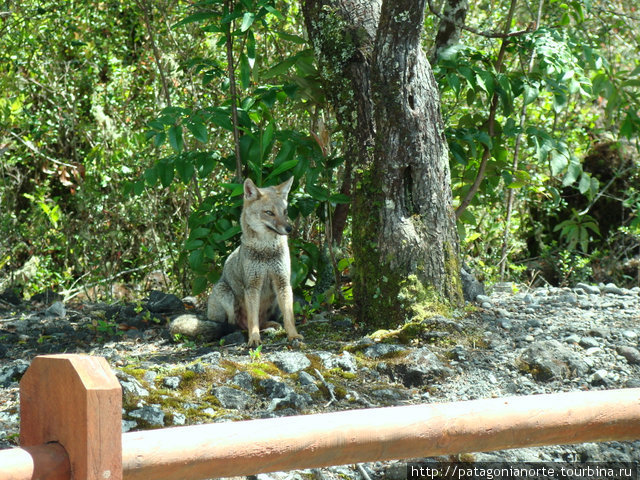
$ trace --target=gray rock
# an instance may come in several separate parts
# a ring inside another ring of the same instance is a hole
[[[563,345],[556,340],[544,340],[533,343],[525,350],[520,358],[520,368],[531,373],[533,377],[539,381],[561,380],[567,378],[571,378],[575,375],[579,376],[587,373],[589,367],[579,355]]]
[[[137,422],[133,420],[122,419],[122,433],[126,433],[135,428],[139,425],[138,424]]]
[[[625,330],[621,332],[621,335],[626,339],[632,341],[636,340],[638,338],[638,334],[634,331],[630,330]]]
[[[533,328],[537,328],[541,327],[542,324],[540,320],[536,318],[530,318],[532,319],[528,319],[526,322],[527,327]]]
[[[278,352],[271,355],[269,359],[281,370],[287,373],[295,373],[308,367],[311,365],[311,361],[301,352]]]
[[[608,294],[620,295],[624,295],[625,293],[622,289],[618,287],[614,284],[613,283],[609,283],[602,288],[602,292]]]
[[[609,329],[602,327],[592,327],[588,332],[588,334],[594,337],[597,337],[604,338],[608,337],[610,333]]]
[[[235,375],[231,379],[230,383],[239,387],[248,392],[252,392],[254,388],[253,385],[253,377],[247,372],[240,372]]]
[[[442,363],[433,352],[426,348],[420,348],[411,352],[402,362],[395,366],[394,372],[401,380],[405,386],[410,387],[427,385],[435,381],[452,375],[453,371]]]
[[[173,413],[172,424],[178,426],[185,425],[186,423],[186,416],[183,414],[178,412],[174,412],[176,413]]]
[[[167,388],[172,389],[176,389],[180,386],[181,379],[180,377],[172,376],[168,376],[170,377],[165,377],[163,380],[163,385]]]
[[[134,396],[139,397],[145,397],[149,396],[149,391],[143,387],[141,383],[136,379],[132,376],[116,369],[115,373],[122,387],[123,391],[123,395],[126,397]]]
[[[577,334],[576,335],[575,333],[570,335],[564,339],[564,342],[570,344],[577,344],[581,341],[581,337]]]
[[[600,346],[600,343],[595,338],[591,337],[583,337],[578,341],[579,345],[586,349]]]
[[[239,345],[244,344],[245,340],[245,336],[242,332],[238,330],[222,337],[220,342],[224,345]]]
[[[298,380],[300,384],[300,385],[304,386],[311,385],[315,385],[316,381],[314,377],[310,374],[306,372],[302,371],[298,374]]]
[[[211,392],[218,400],[223,407],[228,409],[245,410],[251,400],[251,396],[240,390],[226,386],[214,387]]]
[[[491,299],[489,296],[481,294],[476,296],[475,301],[481,304],[483,304],[487,303],[491,305]]]
[[[297,411],[302,410],[307,407],[311,400],[306,394],[304,395],[299,394],[293,391],[289,391],[284,397],[273,398],[268,406],[267,411],[272,412],[276,410],[280,410],[286,408],[291,408]]]
[[[575,287],[575,290],[580,290],[587,294],[598,295],[600,294],[600,288],[596,286],[587,284],[585,283],[577,283]]]
[[[152,370],[146,370],[143,376],[143,380],[149,384],[153,384],[154,383],[158,373]]]
[[[401,352],[405,352],[407,349],[403,346],[391,344],[378,343],[371,346],[365,349],[363,353],[367,357],[375,359],[389,357],[397,354]]]
[[[25,373],[29,366],[29,362],[19,359],[12,362],[8,365],[0,367],[0,387],[7,387],[13,382],[18,382],[24,373]]]
[[[147,301],[147,308],[150,312],[157,313],[166,313],[184,311],[184,305],[181,299],[172,294],[168,294],[158,291],[151,291]]]
[[[324,368],[328,369],[339,368],[343,370],[354,374],[357,370],[357,364],[355,358],[347,351],[343,351],[340,355],[336,355],[326,352],[319,352],[318,355],[322,361]]]
[[[45,315],[49,317],[62,318],[66,317],[66,310],[64,304],[60,301],[56,301],[49,307],[45,311]]]
[[[629,364],[636,365],[640,365],[640,351],[634,347],[626,346],[620,346],[617,348],[617,352],[626,359]]]
[[[259,386],[270,399],[280,398],[284,398],[295,391],[285,383],[270,378],[259,381]]]
[[[380,401],[387,403],[392,403],[401,402],[406,400],[410,397],[407,392],[403,390],[390,388],[383,388],[370,391],[370,395]]]
[[[129,412],[129,416],[146,422],[149,426],[162,427],[164,426],[164,420],[165,414],[159,406],[155,405],[146,405],[138,409]]]

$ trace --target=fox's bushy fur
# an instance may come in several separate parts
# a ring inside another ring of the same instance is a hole
[[[219,337],[229,325],[248,330],[248,345],[253,346],[260,344],[260,330],[277,315],[278,306],[283,317],[284,326],[289,340],[302,339],[295,326],[293,310],[293,296],[290,281],[290,260],[287,236],[292,230],[287,214],[287,198],[294,178],[274,187],[259,188],[248,178],[244,183],[244,197],[241,218],[242,237],[240,246],[230,254],[225,263],[221,277],[208,299],[207,312],[208,322],[192,317],[178,317],[170,326],[170,332],[193,337],[200,335],[209,339]]]

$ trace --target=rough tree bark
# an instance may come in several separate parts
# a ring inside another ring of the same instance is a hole
[[[460,303],[462,296],[459,277],[459,255],[454,213],[452,208],[447,149],[439,106],[439,95],[429,64],[420,44],[426,0],[378,1],[346,0],[305,0],[303,9],[310,38],[314,46],[330,100],[347,138],[347,151],[354,163],[356,178],[353,201],[354,296],[361,321],[378,326],[396,325],[414,316],[416,303]]]

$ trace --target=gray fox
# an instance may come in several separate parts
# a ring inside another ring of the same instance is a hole
[[[293,296],[290,281],[290,260],[287,236],[292,230],[287,215],[287,199],[294,178],[274,187],[258,188],[249,178],[243,183],[244,195],[241,222],[242,235],[240,246],[235,249],[226,260],[221,277],[214,287],[208,299],[207,316],[210,321],[204,321],[191,316],[178,317],[170,326],[170,333],[213,338],[228,330],[227,324],[242,329],[248,329],[248,346],[256,346],[261,343],[260,332],[277,314],[278,306],[282,314],[285,330],[290,341],[304,339],[296,330],[293,309]]]

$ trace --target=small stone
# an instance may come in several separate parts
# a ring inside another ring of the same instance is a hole
[[[254,388],[253,385],[253,377],[247,372],[240,372],[235,375],[231,379],[230,383],[239,387],[246,391],[252,392]]]
[[[489,296],[485,295],[477,295],[475,299],[477,303],[483,304],[488,303],[490,306],[491,304],[491,300]]]
[[[124,396],[130,396],[145,397],[149,396],[149,391],[145,389],[139,381],[132,376],[118,370],[116,370],[116,376],[119,380],[122,387]]]
[[[580,342],[581,338],[579,335],[574,333],[570,335],[564,339],[564,342],[570,344],[576,344]]]
[[[212,388],[212,393],[224,408],[240,410],[245,410],[251,399],[246,393],[238,389],[225,386]]]
[[[633,341],[637,339],[638,338],[638,334],[634,331],[630,330],[625,330],[621,332],[621,335],[628,340]]]
[[[536,318],[531,318],[526,321],[526,325],[531,328],[537,328],[541,327],[542,324],[540,320]]]
[[[173,389],[177,389],[179,386],[181,381],[180,377],[175,376],[171,376],[169,377],[165,377],[163,380],[163,384],[166,388]]]
[[[56,301],[49,307],[45,311],[45,315],[49,317],[62,318],[66,317],[66,310],[64,304],[60,301]]]
[[[220,341],[222,345],[242,345],[245,341],[245,337],[242,331],[238,330],[222,337]]]
[[[592,383],[600,383],[606,380],[608,376],[608,374],[607,370],[603,369],[598,369],[592,376]]]
[[[634,347],[626,346],[620,346],[617,348],[617,352],[626,359],[629,364],[636,365],[640,365],[640,351]]]
[[[533,342],[535,339],[536,338],[532,335],[526,335],[525,337],[525,341],[529,342]]]
[[[506,318],[500,318],[498,322],[501,328],[505,329],[506,330],[510,330],[512,327],[513,326],[511,321]]]
[[[602,292],[608,294],[620,295],[624,295],[624,291],[613,283],[609,283],[602,288]]]
[[[179,426],[187,424],[186,423],[186,417],[183,413],[175,412],[177,413],[173,413],[173,417],[172,421],[173,425]]]
[[[364,350],[364,355],[370,358],[375,358],[373,359],[388,357],[397,354],[397,353],[406,351],[406,348],[398,345],[380,343],[371,346]]]
[[[184,305],[181,299],[172,294],[166,294],[160,291],[151,291],[147,301],[147,308],[150,312],[157,313],[164,313],[184,311]]]
[[[599,343],[595,338],[591,337],[583,337],[578,341],[579,345],[586,349],[595,347],[599,347]]]
[[[287,373],[295,373],[308,367],[311,365],[311,361],[301,352],[278,352],[271,355],[270,360],[281,370]]]
[[[159,406],[155,405],[146,405],[139,409],[129,412],[129,416],[143,421],[152,426],[163,427],[165,414]]]
[[[122,433],[126,433],[135,428],[139,425],[138,424],[135,420],[130,420],[122,419],[122,425],[121,430],[122,428]]]
[[[587,283],[579,283],[575,285],[575,290],[580,290],[588,294],[595,295],[599,295],[600,293],[600,288],[596,286],[585,284]]]
[[[310,374],[306,372],[303,371],[298,374],[298,380],[300,384],[300,385],[304,386],[309,385],[315,385],[315,378]]]
[[[146,370],[143,376],[143,380],[149,384],[153,384],[154,383],[158,373],[152,370]]]

